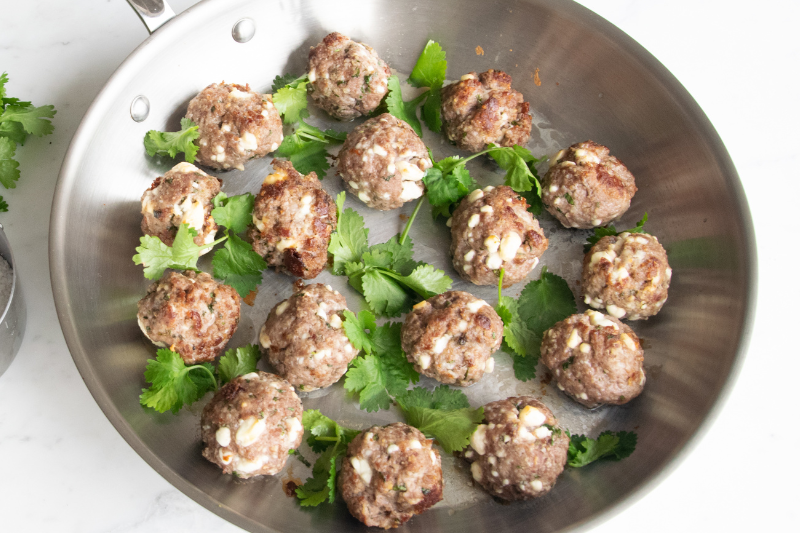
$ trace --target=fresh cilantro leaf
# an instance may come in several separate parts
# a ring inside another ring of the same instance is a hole
[[[308,467],[311,467],[311,463],[298,451],[296,449],[288,450],[288,454],[296,456],[301,463]]]
[[[541,187],[537,178],[531,170],[528,163],[534,163],[538,162],[527,149],[520,146],[506,147],[500,147],[493,144],[490,144],[487,150],[489,154],[498,164],[502,169],[506,170],[505,184],[511,187],[515,192],[526,192],[535,188],[538,196],[541,196]]]
[[[636,433],[623,431],[615,432],[605,431],[599,435],[597,439],[592,439],[582,435],[571,435],[568,456],[568,467],[583,467],[597,460],[606,459],[618,461],[629,456],[635,449],[638,438]]]
[[[574,296],[566,281],[558,275],[548,272],[546,267],[542,267],[540,279],[529,282],[522,291],[518,300],[520,316],[527,326],[535,332],[541,338],[544,332],[560,321],[577,312]]]
[[[284,123],[294,123],[309,116],[307,108],[307,92],[308,76],[304,75],[276,90],[273,95],[273,103],[283,117]],[[278,77],[274,83],[273,88],[275,87],[275,83],[282,83],[287,79]]]
[[[334,259],[332,271],[338,275],[344,274],[344,265],[349,262],[360,262],[361,256],[368,250],[368,229],[364,227],[364,220],[358,212],[351,208],[346,208],[339,216],[336,232],[332,235],[328,250]]]
[[[0,98],[5,98],[6,94],[5,84],[9,81],[8,77],[7,72],[3,72],[0,76]]]
[[[527,325],[520,315],[518,302],[510,297],[502,296],[496,308],[496,311],[503,321],[504,325],[503,334],[503,347],[505,351],[511,350],[516,355],[520,357],[524,357],[528,354],[538,352],[538,346],[542,339]]]
[[[182,270],[196,270],[196,264],[201,251],[207,248],[212,247],[223,240],[224,238],[207,245],[201,246],[196,245],[193,240],[197,235],[197,231],[184,222],[179,228],[172,246],[167,246],[158,237],[145,235],[140,238],[140,246],[136,248],[137,254],[133,256],[133,262],[138,265],[142,263],[145,267],[144,272],[146,279],[159,279],[167,268]]]
[[[358,280],[360,290],[364,295],[370,307],[376,314],[391,317],[395,317],[409,310],[413,304],[413,299],[405,290],[402,284],[390,276],[386,270],[376,269],[370,269],[361,274]],[[359,286],[353,284],[351,279],[351,285],[358,290]]]
[[[388,409],[391,403],[391,396],[404,392],[410,383],[416,383],[419,379],[419,375],[405,357],[401,347],[400,336],[402,324],[398,323],[387,323],[370,331],[366,342],[360,334],[356,334],[351,338],[348,330],[344,330],[352,342],[359,342],[370,351],[356,360],[346,373],[344,386],[346,390],[357,395],[359,399],[360,407],[368,411],[377,411],[381,409]],[[365,316],[365,320],[359,322],[369,326],[374,325],[374,317],[369,318]]]
[[[140,398],[141,405],[152,408],[161,413],[171,410],[175,415],[185,405],[190,405],[212,390],[217,388],[213,366],[207,363],[187,367],[180,355],[168,349],[159,349],[155,360],[148,360],[144,375],[145,380],[152,385],[147,389],[143,389]]]
[[[305,174],[315,171],[320,179],[324,178],[330,166],[327,159],[329,155],[327,151],[329,143],[342,143],[346,137],[346,132],[337,132],[331,129],[323,131],[300,120],[294,133],[285,137],[276,154],[277,156],[289,158],[298,171]]]
[[[446,79],[447,66],[446,55],[439,44],[430,39],[426,44],[415,65],[409,77],[408,82],[415,87],[441,87]]]
[[[443,410],[414,406],[406,408],[400,405],[407,423],[417,428],[430,438],[435,438],[447,453],[462,450],[469,445],[471,435],[484,418],[483,407],[477,409],[465,408],[450,410]]]
[[[307,442],[316,453],[323,452],[312,467],[312,476],[302,485],[297,488],[295,492],[302,506],[316,506],[326,501],[333,503],[335,495],[337,467],[337,460],[345,454],[348,443],[361,432],[342,427],[329,418],[323,415],[317,410],[306,410],[303,414],[303,426],[308,437]]]
[[[634,228],[629,229],[618,232],[617,231],[614,225],[610,225],[602,227],[598,227],[594,229],[594,234],[587,238],[587,242],[584,246],[584,253],[588,253],[592,246],[598,242],[602,238],[606,236],[615,236],[625,232],[632,233],[647,233],[644,229],[644,225],[648,219],[648,214],[645,212],[641,220],[639,220]]]
[[[178,132],[162,132],[154,130],[148,131],[144,139],[144,145],[147,153],[150,157],[157,155],[175,158],[179,152],[184,152],[186,162],[193,163],[199,148],[194,142],[199,136],[198,126],[194,122],[185,117],[181,119],[181,130]]]
[[[416,387],[397,395],[396,400],[399,405],[404,409],[408,409],[412,407],[435,409],[447,411],[466,408],[470,407],[469,401],[467,397],[461,390],[451,388],[447,385],[439,385],[431,391],[422,387]]]
[[[258,371],[256,366],[260,356],[260,352],[258,346],[252,344],[246,346],[234,349],[230,349],[220,358],[217,369],[219,377],[220,383],[224,384],[239,376]]]
[[[464,166],[453,166],[448,173],[444,171],[446,167],[441,160],[427,170],[423,178],[427,191],[427,197],[432,206],[439,209],[434,209],[434,218],[437,214],[446,212],[449,217],[451,206],[457,203],[465,196],[477,188],[477,184]]]
[[[395,235],[386,242],[370,246],[367,253],[376,258],[377,254],[385,255],[388,259],[388,266],[384,267],[394,270],[397,273],[405,276],[411,274],[413,270],[422,264],[413,260],[413,243],[410,238],[406,238],[402,245],[399,242],[399,235]]]
[[[50,105],[37,107],[14,105],[7,105],[0,116],[0,123],[13,122],[20,123],[27,133],[40,137],[52,133],[54,128],[50,120],[56,113],[54,106]]]
[[[336,197],[335,201],[337,212],[336,211],[337,219],[337,224],[341,220],[344,207],[344,204],[346,200],[346,191],[341,191]]]
[[[346,335],[357,351],[363,351],[368,354],[373,353],[376,349],[370,336],[370,334],[377,329],[375,317],[372,313],[366,310],[362,310],[357,315],[346,309],[344,312],[345,319],[343,323],[343,328]]]
[[[308,79],[307,75],[299,76],[295,76],[291,74],[284,75],[286,76],[279,75],[274,78],[272,85],[272,92],[274,93],[283,88],[288,86],[290,88],[296,88],[302,83]]]
[[[419,137],[423,135],[420,121],[417,116],[417,108],[422,101],[427,97],[428,92],[423,93],[416,98],[408,102],[403,101],[400,83],[396,75],[391,75],[387,81],[387,85],[388,93],[386,99],[386,105],[389,113],[399,119],[404,121],[409,124]]]
[[[252,221],[252,214],[255,197],[250,193],[229,197],[224,193],[220,192],[213,200],[214,209],[210,212],[216,223],[227,228],[234,233],[240,233],[244,232]]]
[[[406,287],[411,289],[423,298],[426,299],[449,290],[452,285],[452,280],[441,270],[435,269],[431,264],[421,264],[414,269],[409,275],[405,276],[396,275],[393,271],[385,273],[401,283]]]
[[[0,123],[0,138],[6,137],[15,143],[23,146],[28,134],[24,129],[21,123],[17,122],[9,122]]]
[[[540,352],[540,348],[538,345],[533,352],[529,352],[526,356],[520,356],[510,351],[506,351],[510,356],[512,360],[515,377],[519,380],[524,382],[534,379],[536,376],[536,371],[538,364]]]
[[[263,258],[253,250],[251,244],[232,233],[228,233],[228,238],[223,248],[216,251],[212,260],[214,276],[235,289],[240,296],[244,298],[258,287],[262,280],[262,271],[267,269],[267,264]]]
[[[0,197],[0,212],[7,212],[8,210],[8,205],[1,195]]]
[[[441,114],[441,106],[442,102],[441,95],[441,87],[431,87],[428,92],[428,95],[422,108],[422,116],[428,128],[437,133],[441,132],[442,123]]]
[[[19,163],[13,159],[16,149],[14,142],[7,138],[0,137],[0,183],[7,189],[15,188],[20,175],[19,167]]]

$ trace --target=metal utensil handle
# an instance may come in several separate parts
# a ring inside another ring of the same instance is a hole
[[[136,12],[151,34],[171,19],[175,17],[175,13],[166,2],[165,0],[126,0]]]

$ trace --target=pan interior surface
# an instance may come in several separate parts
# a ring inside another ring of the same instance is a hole
[[[620,462],[599,463],[584,469],[567,469],[551,493],[537,500],[502,506],[469,482],[469,470],[454,458],[446,458],[446,500],[403,526],[406,530],[445,531],[562,531],[585,523],[615,506],[659,473],[681,451],[712,410],[731,375],[748,336],[755,264],[752,226],[737,175],[720,140],[697,105],[663,67],[632,40],[594,14],[570,2],[446,0],[428,1],[205,1],[163,26],[126,60],[91,107],[70,147],[58,184],[51,223],[51,271],[59,318],[76,365],[101,408],[130,445],[171,483],[209,509],[250,531],[340,531],[363,527],[351,517],[342,502],[305,510],[283,492],[285,479],[305,480],[307,469],[293,459],[281,475],[245,482],[226,476],[200,456],[199,413],[206,399],[177,415],[156,413],[139,406],[145,363],[156,351],[142,336],[136,322],[136,306],[149,284],[131,258],[140,239],[140,195],[176,161],[146,157],[141,141],[148,130],[176,131],[190,99],[208,84],[225,80],[268,93],[275,75],[305,72],[308,49],[334,30],[371,45],[404,81],[429,38],[439,42],[448,55],[448,79],[493,68],[507,71],[534,111],[534,131],[529,148],[538,157],[588,138],[607,146],[635,174],[639,190],[618,228],[632,227],[645,211],[649,214],[648,228],[667,249],[674,275],[668,303],[657,317],[631,325],[644,342],[648,381],[642,396],[625,406],[587,411],[577,407],[539,377],[527,384],[514,380],[507,357],[497,354],[499,372],[465,391],[474,406],[518,394],[535,394],[551,407],[564,426],[577,433],[636,429],[639,441],[635,454]],[[455,274],[448,256],[450,235],[442,220],[432,221],[424,205],[412,231],[417,259],[445,269],[455,286],[494,304],[496,288],[469,285]],[[540,218],[552,245],[541,263],[568,280],[577,296],[584,232],[567,232],[545,213]],[[267,271],[253,307],[243,306],[243,316],[231,347],[254,343],[269,309],[291,294],[292,277]],[[402,419],[396,410],[368,414],[345,396],[341,382],[327,391],[304,397],[304,408],[317,408],[346,426],[361,428]],[[400,232],[413,204],[389,213],[374,212],[348,198],[347,205],[364,214],[372,245]],[[244,172],[217,173],[227,194],[256,193],[269,168],[270,157],[249,163]],[[325,271],[315,282],[328,283],[344,293],[352,310],[364,308],[363,301],[342,278]],[[230,31],[245,16],[255,21],[256,35],[244,44],[234,41]],[[426,130],[425,140],[437,159],[456,153],[441,137]],[[144,95],[150,103],[150,115],[140,123],[130,119],[131,102]],[[490,163],[478,161],[473,174],[483,186],[500,177]],[[354,124],[333,122],[312,109],[312,122],[341,130],[351,130]],[[344,189],[333,168],[322,184],[333,196]],[[505,293],[516,297],[524,282]],[[539,266],[528,279],[539,278]]]

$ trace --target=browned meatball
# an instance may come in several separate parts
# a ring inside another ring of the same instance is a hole
[[[617,236],[606,236],[599,240],[584,257],[582,283],[586,303],[597,309],[605,308],[608,313],[617,318],[625,318],[632,320],[646,319],[658,313],[666,300],[672,273],[668,263],[666,252],[655,236],[647,234],[633,234],[625,232]]]
[[[257,371],[235,378],[221,388],[203,410],[201,418],[201,436],[205,446],[202,453],[204,457],[221,468],[223,473],[245,478],[261,475],[272,475],[277,473],[285,466],[290,450],[296,449],[301,443],[304,430],[302,423],[302,405],[292,386],[280,377],[273,374]]]
[[[365,44],[356,42],[341,34],[335,32],[326,36],[321,43],[310,49],[308,66],[309,94],[314,103],[332,116],[340,120],[350,120],[368,114],[378,107],[387,91],[387,80],[391,73],[389,67],[380,59],[375,51]]]
[[[145,335],[159,347],[168,347],[180,355],[187,364],[212,361],[220,354],[236,330],[240,315],[240,299],[235,290],[216,281],[207,273],[191,271],[179,272],[170,271],[149,287],[147,295],[138,303],[138,323]]]
[[[162,242],[170,246],[174,243],[176,233],[181,224],[187,224],[197,232],[194,242],[199,246],[213,242],[218,228],[211,214],[213,207],[212,200],[221,190],[221,181],[192,165],[183,161],[154,181],[149,189],[142,196],[142,218],[141,228],[144,234],[158,237]],[[210,251],[210,247],[202,253]]]
[[[542,403],[530,396],[520,396],[488,403],[484,407],[484,421],[471,436],[470,444],[462,455],[471,465],[472,478],[494,496],[507,500],[519,500],[539,497],[550,491],[563,470],[568,458],[569,439],[564,431],[558,427],[558,423],[551,411]]]
[[[637,189],[633,175],[628,170],[620,161],[609,153],[609,149],[592,141],[587,141],[571,145],[568,149],[559,152],[551,162],[551,166],[542,181],[542,200],[547,210],[567,228],[589,228],[606,225],[626,212]]]
[[[466,292],[458,291],[449,291],[417,304],[407,316],[402,328],[401,342],[408,361],[412,363],[417,371],[442,383],[468,386],[478,381],[485,372],[492,373],[495,360],[490,356],[501,346],[503,335],[503,322],[490,305]]]
[[[384,427],[373,427],[355,437],[348,447],[338,479],[339,490],[351,514],[366,525],[387,529],[397,527],[442,500],[443,484],[440,455],[432,446],[432,440],[427,439],[418,429],[402,423],[395,423]]]
[[[199,133],[197,160],[202,165],[217,169],[244,169],[243,165],[248,160],[262,157],[276,150],[283,140],[282,124],[279,113],[273,104],[271,95],[257,93],[251,90],[248,85],[223,84],[211,84],[190,101],[186,116],[197,124]]]
[[[339,380],[347,370],[349,362],[358,354],[342,329],[342,314],[347,308],[345,297],[329,286],[318,284],[304,286],[299,279],[295,286],[295,293],[288,299],[278,304],[271,310],[259,336],[261,346],[268,351],[270,364],[275,368],[278,374],[286,379],[301,391],[308,391],[329,386]]]
[[[603,404],[624,404],[640,394],[645,382],[643,363],[643,351],[638,338],[631,328],[617,319],[589,309],[586,313],[573,315],[556,324],[544,333],[541,349],[541,359],[554,375],[559,389],[565,392],[578,402],[590,408]]]
[[[508,287],[524,279],[539,262],[539,258],[548,247],[548,241],[538,223],[528,211],[528,204],[524,198],[507,186],[499,186],[475,190],[462,200],[454,212],[451,222],[452,241],[450,251],[455,269],[462,278],[478,285],[497,285],[500,269],[505,269],[503,286]]]
[[[284,271],[305,279],[315,278],[327,266],[327,250],[331,234],[337,224],[335,203],[328,193],[323,189],[314,171],[304,176],[295,170],[290,161],[272,160],[274,172],[265,178],[255,202],[253,213],[253,226],[248,231],[248,238],[252,242],[254,250],[279,271]]]
[[[432,165],[426,146],[407,123],[386,113],[368,120],[350,133],[337,157],[339,173],[342,177],[348,191],[357,197],[368,206],[380,210],[390,210],[400,207],[404,203],[422,196],[426,190],[421,178]]]
[[[460,81],[442,88],[442,112],[443,130],[448,139],[462,149],[477,153],[491,143],[501,146],[525,145],[530,138],[532,123],[529,104],[521,93],[511,88],[512,78],[504,72],[491,69],[479,75],[473,72],[463,76]]]

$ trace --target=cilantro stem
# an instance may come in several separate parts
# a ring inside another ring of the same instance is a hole
[[[193,370],[201,369],[208,373],[211,378],[214,385],[214,391],[218,390],[218,385],[216,377],[212,371],[205,366],[201,365],[194,365],[187,368],[186,371],[187,373]]]
[[[411,216],[407,222],[405,227],[398,241],[401,246],[403,245],[406,239],[412,224],[418,213],[420,209],[425,196],[424,194],[419,200],[416,205],[414,210]]]

